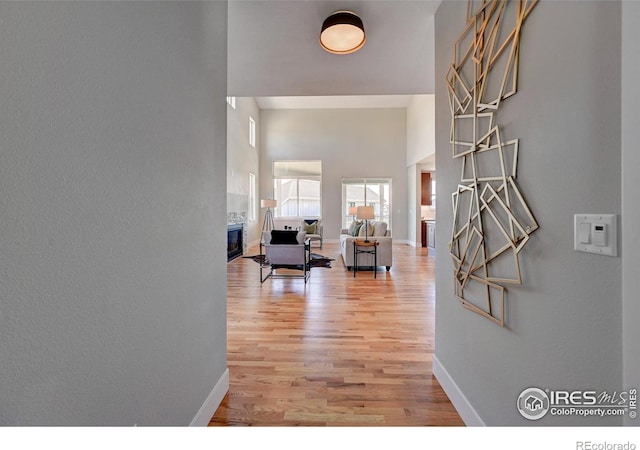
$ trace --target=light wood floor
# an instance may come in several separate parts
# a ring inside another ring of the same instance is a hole
[[[347,271],[340,256],[338,244],[325,244],[322,250],[314,247],[312,251],[334,259],[331,268],[313,268],[307,285],[300,279],[269,279],[262,285],[259,280],[259,264],[247,258],[239,258],[228,264],[228,366],[230,370],[230,390],[211,420],[210,426],[233,425],[276,426],[387,426],[464,425],[460,418],[432,373],[432,360],[434,348],[435,283],[434,256],[427,256],[426,249],[394,244],[394,264],[389,273],[381,267],[375,280],[372,272],[358,272],[357,277]],[[260,253],[257,247],[249,250],[248,255]]]

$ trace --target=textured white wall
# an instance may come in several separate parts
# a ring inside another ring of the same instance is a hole
[[[410,244],[417,247],[421,246],[421,223],[420,219],[421,207],[421,172],[418,165],[412,165],[407,168],[407,182],[408,204],[408,240]]]
[[[261,170],[260,185],[261,196],[268,196],[273,194],[272,164],[274,160],[322,160],[323,177],[322,188],[324,237],[329,240],[337,240],[341,227],[341,179],[360,177],[388,177],[393,179],[392,186],[393,213],[392,218],[392,233],[395,239],[407,240],[407,216],[406,127],[406,109],[322,109],[318,110],[261,110],[261,152],[260,166]]]
[[[508,286],[507,327],[501,328],[462,307],[452,294],[451,263],[448,253],[452,216],[450,197],[460,178],[459,162],[452,159],[449,141],[450,115],[444,79],[451,61],[453,44],[465,26],[466,2],[443,2],[436,15],[436,159],[438,186],[436,356],[487,425],[609,425],[622,423],[621,419],[565,417],[561,418],[548,416],[533,424],[519,416],[515,406],[518,395],[525,388],[620,390],[622,386],[621,297],[621,258],[606,257],[573,251],[572,216],[576,213],[621,213],[620,194],[620,29],[621,11],[619,2],[540,2],[525,23],[522,32],[518,94],[505,101],[498,120],[507,138],[521,138],[517,183],[541,226],[521,253],[523,286]]]
[[[407,110],[407,166],[420,163],[426,158],[435,153],[435,95],[413,95]]]
[[[640,266],[640,240],[637,233],[640,222],[640,203],[637,196],[640,191],[640,178],[637,173],[640,166],[640,150],[637,145],[640,140],[640,130],[638,126],[640,119],[637,106],[640,99],[640,87],[637,82],[640,77],[640,60],[638,56],[638,42],[640,42],[640,29],[637,25],[640,20],[640,2],[624,1],[622,5],[622,212],[622,249],[623,273],[622,278],[623,316],[624,386],[627,389],[631,387],[640,388],[640,303],[639,299],[640,287],[640,278],[637,271]],[[626,423],[640,426],[640,421],[637,419]]]
[[[7,2],[0,4],[0,99],[0,136],[0,223],[0,425],[188,425],[226,369],[226,241],[226,2]]]
[[[259,154],[260,150],[259,130],[260,126],[259,119],[259,110],[254,97],[236,97],[236,108],[227,107],[228,116],[227,137],[227,183],[228,203],[227,208],[228,212],[248,212],[249,180],[249,173],[253,173],[256,177],[256,188],[258,192],[259,182]],[[257,221],[247,223],[248,237],[249,242],[256,242],[260,239],[261,223],[259,202],[260,198],[258,195]],[[256,147],[249,146],[249,119],[250,115],[256,121]]]
[[[435,153],[435,95],[414,95],[407,109],[407,154],[409,203],[408,228],[408,239],[413,245],[421,246],[421,218],[422,214],[421,201],[421,162],[426,158]]]

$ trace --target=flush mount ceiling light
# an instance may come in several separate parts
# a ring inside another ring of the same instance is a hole
[[[326,51],[336,54],[347,54],[355,52],[363,46],[366,40],[363,23],[361,19],[354,13],[350,11],[336,11],[327,18],[323,23],[320,37],[320,44]]]

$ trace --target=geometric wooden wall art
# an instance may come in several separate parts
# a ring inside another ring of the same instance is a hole
[[[454,45],[453,60],[446,77],[451,115],[450,139],[453,158],[460,161],[461,170],[460,183],[452,196],[454,220],[449,248],[453,263],[454,293],[464,307],[479,314],[500,325],[505,326],[506,284],[522,284],[519,255],[531,236],[539,227],[516,183],[519,146],[519,139],[504,140],[497,120],[502,101],[516,94],[517,86],[520,37],[523,23],[537,3],[537,0],[506,1],[502,0],[470,1],[467,7],[467,19],[466,28]]]

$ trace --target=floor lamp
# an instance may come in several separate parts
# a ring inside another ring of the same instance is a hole
[[[273,216],[273,212],[271,208],[275,208],[277,205],[277,200],[271,199],[261,199],[261,207],[263,208],[267,207],[267,211],[265,213],[262,231],[270,231],[275,228],[274,223]]]
[[[374,207],[370,206],[361,206],[357,208],[357,219],[361,220],[365,220],[365,243],[369,243],[368,236],[368,220],[371,220],[375,218],[374,211]]]

